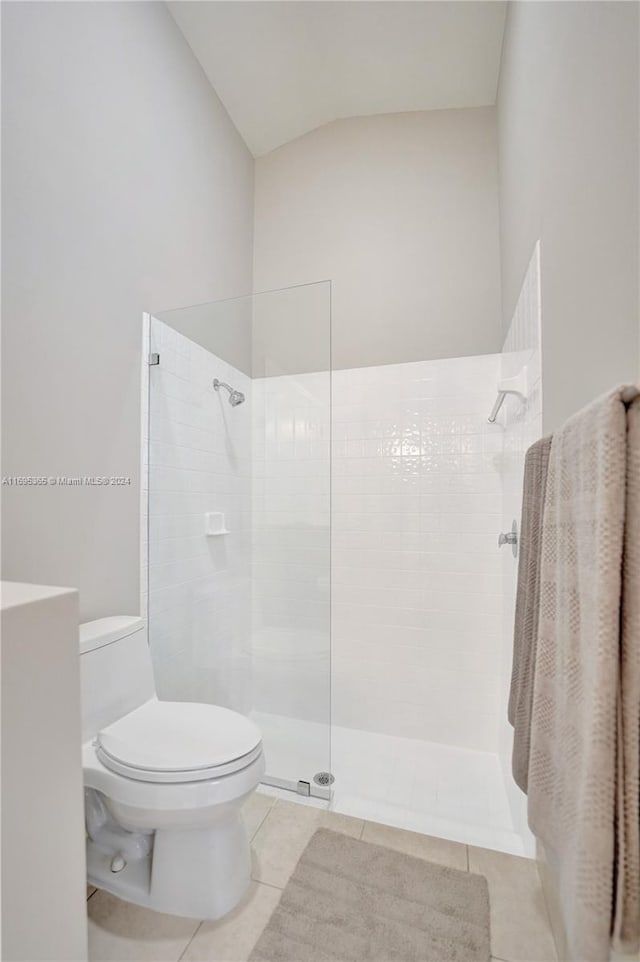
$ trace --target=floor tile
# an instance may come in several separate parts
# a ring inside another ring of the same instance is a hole
[[[275,798],[258,792],[254,792],[243,806],[242,812],[249,839],[252,839],[269,812],[275,803]]]
[[[280,887],[284,887],[292,873],[306,845],[317,828],[324,827],[359,838],[364,824],[362,820],[343,815],[282,801],[278,799],[256,834],[252,842],[253,876],[256,880]]]
[[[87,884],[86,889],[86,898],[88,899],[98,890],[92,885]]]
[[[542,890],[535,861],[485,849],[469,846],[469,870],[486,876],[488,881],[491,905],[491,949],[495,957],[512,962],[556,962],[556,952]]]
[[[402,828],[406,827],[406,818],[407,812],[405,806],[395,806],[370,799],[363,799],[355,795],[348,795],[343,792],[338,801],[333,799],[330,810],[336,812],[367,821],[389,825],[393,827]]]
[[[89,923],[89,962],[162,962],[177,962],[199,925],[198,921],[158,913],[120,900],[101,889],[87,903]]]
[[[247,896],[238,908],[224,918],[216,922],[204,922],[197,931],[182,958],[181,962],[244,962],[249,956],[258,938],[278,903],[282,892],[278,889],[253,881]]]
[[[400,852],[464,871],[467,871],[467,848],[463,844],[391,827],[386,825],[369,822],[365,822],[362,839],[366,841],[381,845]]]

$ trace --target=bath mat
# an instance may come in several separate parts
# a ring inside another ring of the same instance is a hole
[[[396,962],[488,962],[490,955],[489,902],[487,882],[484,877],[445,867],[325,829],[319,829],[313,835],[283,893],[280,901],[251,954],[250,962]]]

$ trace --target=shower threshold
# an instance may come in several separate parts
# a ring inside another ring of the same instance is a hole
[[[296,780],[281,778],[271,775],[268,770],[263,777],[261,785],[281,790],[285,792],[292,792],[304,798],[315,798],[324,800],[328,802],[331,798],[331,789],[319,786],[304,778]]]
[[[498,754],[336,726],[331,727],[331,771],[335,777],[330,799],[300,797],[295,791],[298,778],[309,779],[309,763],[321,758],[326,765],[328,737],[326,725],[267,713],[256,713],[252,716],[263,732],[268,771],[284,777],[269,780],[274,793],[293,800],[322,806],[339,813],[429,835],[518,855],[531,855],[527,841],[514,828]],[[277,789],[292,788],[286,793]]]

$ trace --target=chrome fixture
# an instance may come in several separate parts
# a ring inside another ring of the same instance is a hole
[[[245,396],[243,393],[232,388],[228,383],[220,381],[218,378],[213,378],[213,387],[217,392],[221,387],[226,389],[229,393],[229,402],[233,408],[241,404],[245,401]]]
[[[517,523],[515,519],[512,522],[511,531],[506,533],[501,532],[498,537],[498,547],[508,544],[512,546],[512,552],[514,557],[517,557],[518,534],[517,533]]]
[[[313,776],[313,780],[317,785],[322,786],[327,786],[331,785],[335,782],[335,778],[333,774],[329,772],[323,771],[317,773]]]

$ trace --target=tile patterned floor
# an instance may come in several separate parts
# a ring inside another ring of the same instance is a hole
[[[498,962],[556,962],[555,949],[535,863],[531,860],[428,836],[306,806],[256,793],[245,806],[244,816],[252,842],[253,878],[248,896],[236,910],[219,922],[199,922],[156,913],[121,901],[102,891],[88,889],[89,955],[91,962],[228,962],[245,962],[270,916],[302,852],[316,828],[321,826],[442,864],[483,874],[488,878],[491,902],[492,958]]]

